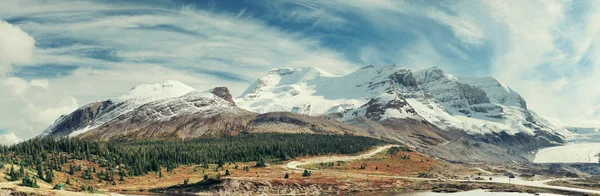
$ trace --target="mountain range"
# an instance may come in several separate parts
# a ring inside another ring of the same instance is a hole
[[[542,147],[560,144],[577,135],[573,130],[551,123],[527,108],[527,102],[517,93],[494,78],[459,77],[448,74],[436,67],[415,71],[392,65],[388,66],[366,66],[346,75],[340,76],[328,73],[316,67],[298,68],[281,68],[273,69],[250,85],[239,97],[234,98],[225,86],[204,91],[200,91],[176,81],[166,81],[155,84],[143,84],[116,98],[87,104],[67,115],[62,116],[52,125],[46,129],[40,137],[77,137],[96,140],[123,139],[127,140],[144,138],[157,139],[173,138],[182,139],[267,132],[334,134],[352,134],[369,136],[413,146],[420,151],[451,161],[470,162],[527,162],[533,159],[532,152]]]

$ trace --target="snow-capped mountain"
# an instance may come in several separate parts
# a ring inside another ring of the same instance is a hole
[[[249,87],[236,101],[240,107],[257,112],[286,111],[311,115],[327,115],[338,114],[340,121],[345,121],[358,116],[377,121],[381,121],[392,118],[425,120],[443,129],[460,129],[472,134],[482,134],[498,132],[505,132],[510,134],[523,133],[534,135],[538,131],[546,131],[553,134],[568,135],[569,131],[551,124],[527,109],[526,102],[520,95],[491,77],[479,78],[456,77],[445,73],[440,69],[435,67],[415,72],[393,65],[383,67],[367,66],[345,76],[336,76],[325,72],[315,67],[303,68],[281,68],[272,70]]]
[[[372,67],[366,67],[345,76],[335,76],[315,67],[307,68],[280,68],[271,70],[268,74],[260,78],[249,87],[240,97],[235,100],[241,107],[258,113],[276,111],[288,111],[316,116],[338,113],[343,113],[347,115],[365,115],[380,120],[400,116],[407,118],[422,119],[414,111],[411,106],[407,105],[400,93],[416,91],[418,87],[410,71],[393,67],[385,67],[380,69]],[[370,108],[388,104],[395,107],[389,110],[377,111],[369,114]]]
[[[233,99],[227,88],[220,87],[202,92],[176,81],[141,85],[116,98],[85,105],[68,115],[62,116],[52,125],[45,130],[41,137],[76,137],[101,140],[112,139],[163,138],[190,138],[267,132],[349,134],[367,135],[410,145],[432,155],[454,161],[525,162],[533,158],[531,152],[541,147],[555,145],[563,142],[575,133],[548,121],[528,109],[526,102],[520,95],[493,78],[473,78],[452,76],[435,67],[414,72],[410,70],[391,65],[381,67],[367,66],[347,75],[339,76],[328,73],[316,67],[300,68],[280,68],[272,70],[252,84],[240,97]]]
[[[41,137],[76,137],[102,140],[114,138],[125,139],[148,138],[188,138],[230,135],[234,135],[243,132],[291,132],[314,133],[342,133],[360,134],[360,131],[336,121],[284,112],[277,113],[257,114],[237,107],[228,89],[224,87],[219,87],[205,91],[199,91],[177,81],[165,81],[160,83],[139,85],[117,98],[85,105],[68,115],[62,116],[52,125],[45,130]]]
[[[290,111],[295,113],[329,117],[348,124],[368,129],[371,134],[425,148],[429,148],[431,154],[445,156],[454,153],[450,158],[467,157],[463,160],[484,160],[507,156],[507,151],[513,154],[528,153],[542,146],[555,145],[562,142],[573,134],[563,127],[554,125],[527,108],[526,101],[517,93],[491,77],[477,78],[452,76],[437,67],[421,70],[415,72],[393,65],[381,67],[371,66],[363,67],[348,75],[338,76],[323,71],[315,67],[303,68],[281,68],[272,70],[252,84],[235,102],[242,108],[256,112]],[[518,156],[505,159],[522,161],[530,157]],[[478,147],[470,146],[471,143],[476,143]]]
[[[179,97],[196,90],[178,81],[169,80],[154,84],[144,84],[136,86],[126,93],[119,97],[99,102],[90,103],[79,108],[70,114],[61,116],[49,127],[41,134],[42,137],[53,136],[75,136],[100,126],[108,122],[145,104],[150,102],[168,98]]]

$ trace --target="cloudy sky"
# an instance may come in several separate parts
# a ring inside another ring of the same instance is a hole
[[[114,97],[141,83],[153,83],[168,79],[178,80],[200,90],[224,85],[230,87],[234,94],[239,94],[254,80],[272,68],[286,66],[302,67],[314,65],[334,74],[346,74],[361,66],[394,64],[414,69],[438,66],[452,74],[463,76],[493,76],[525,97],[531,109],[544,116],[578,126],[600,126],[600,65],[597,61],[600,56],[600,1],[545,1],[465,0],[460,1],[344,0],[313,1],[309,0],[211,0],[207,1],[163,0],[94,1],[58,0],[2,0],[0,10],[0,143],[8,143],[32,137],[38,134],[59,116],[89,102]]]

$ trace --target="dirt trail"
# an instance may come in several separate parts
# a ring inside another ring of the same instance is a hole
[[[490,183],[509,184],[540,188],[586,193],[596,194],[600,194],[600,191],[596,190],[556,186],[545,184],[552,180],[534,181],[530,181],[519,178],[511,179],[505,176],[493,175],[481,176],[485,179],[491,178],[494,180],[481,180],[480,182]],[[341,156],[319,157],[308,158],[303,160],[290,162],[283,166],[285,168],[295,170],[305,170],[299,166],[318,163],[342,161],[351,161],[369,158],[381,152],[397,145],[385,145],[360,155],[352,156]],[[397,176],[372,174],[366,176],[378,177],[402,179],[431,181],[434,180],[439,180],[441,179]],[[354,173],[324,170],[319,170],[319,172],[325,172],[335,174],[358,175],[366,175],[364,174],[358,174]],[[461,182],[465,182],[470,180],[451,180],[449,181]],[[553,179],[556,180],[571,180],[574,178],[566,178],[564,179]],[[483,173],[492,173],[479,168]],[[476,181],[475,179],[470,181]]]
[[[319,163],[331,162],[344,161],[349,161],[369,158],[383,151],[395,146],[400,146],[398,145],[386,145],[384,146],[380,146],[373,150],[366,153],[354,156],[338,156],[318,157],[314,157],[306,159],[299,161],[294,161],[290,162],[284,166],[286,168],[296,170],[304,170],[303,168],[299,168],[300,165],[303,165]]]

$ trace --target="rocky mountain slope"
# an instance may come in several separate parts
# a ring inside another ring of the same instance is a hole
[[[209,137],[238,134],[242,132],[254,133],[259,132],[326,133],[347,133],[367,135],[393,141],[397,141],[416,147],[421,151],[453,161],[527,162],[533,158],[531,152],[541,147],[555,145],[563,142],[575,133],[545,120],[527,108],[527,103],[520,95],[493,78],[474,78],[453,76],[436,67],[414,71],[392,65],[383,67],[367,66],[345,76],[337,76],[314,67],[302,68],[280,68],[272,70],[252,84],[240,97],[233,99],[227,88],[221,87],[205,91],[198,91],[179,82],[173,81],[138,86],[120,97],[86,105],[67,115],[61,117],[43,133],[41,137],[63,137],[68,136],[94,139],[179,138]]]
[[[52,125],[45,130],[41,137],[62,137],[66,136],[100,140],[113,139],[128,139],[151,138],[157,139],[172,138],[181,138],[211,137],[227,135],[235,135],[241,132],[255,133],[260,132],[313,133],[341,134],[349,133],[358,135],[361,131],[336,121],[329,120],[323,117],[314,117],[286,112],[278,112],[259,114],[238,108],[234,102],[228,89],[224,87],[219,87],[206,91],[198,91],[179,82],[173,81],[166,81],[155,84],[147,84],[138,86],[121,96],[117,98],[85,105],[68,115],[62,116]]]
[[[433,154],[456,160],[489,160],[490,156],[508,156],[511,160],[526,161],[531,157],[524,155],[542,146],[556,145],[572,134],[564,128],[552,124],[528,109],[526,102],[520,95],[493,78],[473,78],[452,76],[435,67],[414,72],[410,70],[392,65],[383,67],[367,66],[347,75],[337,76],[325,72],[315,67],[303,68],[281,68],[272,70],[252,84],[236,101],[240,107],[257,112],[287,111],[315,116],[326,116],[351,125],[365,128],[373,134],[401,141],[428,150]],[[446,155],[448,151],[453,151],[453,155]]]

